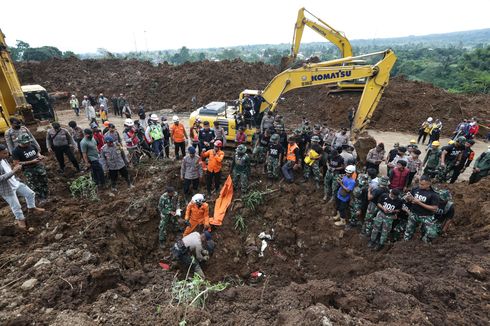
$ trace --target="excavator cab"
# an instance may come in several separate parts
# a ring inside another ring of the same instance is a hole
[[[46,90],[42,86],[38,85],[23,85],[22,90],[27,101],[31,106],[33,118],[40,121],[54,121],[56,117],[48,94]]]

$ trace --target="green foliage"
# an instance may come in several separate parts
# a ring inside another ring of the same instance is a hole
[[[73,197],[77,197],[86,198],[93,201],[98,201],[99,199],[97,192],[97,187],[96,185],[90,176],[81,176],[70,183],[70,191]]]
[[[242,199],[246,208],[250,209],[254,211],[264,202],[264,192],[253,190],[255,191],[251,191],[244,195]]]
[[[236,215],[234,218],[234,225],[235,229],[241,232],[245,231],[246,229],[246,225],[244,217],[241,215]]]
[[[176,302],[178,306],[182,304],[184,305],[204,309],[206,301],[210,293],[216,292],[220,292],[226,289],[229,284],[220,282],[212,285],[209,281],[203,279],[195,273],[192,279],[186,279],[179,281],[174,280],[171,291],[173,302]]]
[[[42,46],[44,47],[34,48],[28,48],[23,52],[22,59],[27,61],[30,60],[39,61],[43,61],[48,60],[52,58],[61,58],[62,56],[62,52],[58,49],[56,47],[48,46]]]

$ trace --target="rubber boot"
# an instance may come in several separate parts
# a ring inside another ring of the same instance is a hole
[[[340,216],[339,212],[336,213],[338,214],[331,218],[335,221],[339,221],[340,220]]]
[[[345,219],[342,219],[341,217],[341,219],[333,224],[336,226],[345,226],[346,224],[346,223]]]

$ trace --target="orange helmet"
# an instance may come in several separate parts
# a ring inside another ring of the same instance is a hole
[[[103,124],[106,128],[107,126],[108,128],[110,123],[107,121],[106,120]]]

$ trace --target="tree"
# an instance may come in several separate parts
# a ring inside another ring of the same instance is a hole
[[[30,48],[30,46],[28,43],[21,40],[16,40],[16,47],[14,47],[10,48],[11,56],[14,61],[19,61],[22,59],[24,51]]]
[[[50,46],[42,46],[44,47],[34,48],[29,48],[24,51],[22,57],[23,60],[27,61],[31,60],[36,61],[43,61],[48,60],[54,58],[60,58],[62,57],[62,53],[58,48]]]

